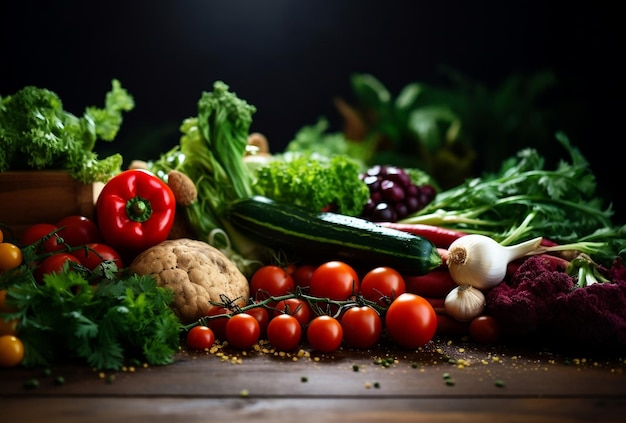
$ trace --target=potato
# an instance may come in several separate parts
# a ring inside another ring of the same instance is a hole
[[[167,240],[139,254],[129,266],[129,270],[140,275],[151,275],[156,279],[159,286],[173,290],[174,294],[174,300],[171,307],[183,324],[189,324],[208,314],[213,306],[209,302],[222,302],[222,295],[242,306],[247,302],[249,295],[249,285],[246,278],[229,258],[220,251],[207,243],[191,239],[183,238],[174,240]]]

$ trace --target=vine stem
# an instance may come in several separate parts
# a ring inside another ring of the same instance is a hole
[[[318,315],[325,314],[318,304],[322,303],[328,306],[337,306],[337,310],[332,317],[338,317],[345,308],[356,306],[367,306],[371,307],[380,314],[384,314],[387,308],[374,301],[368,300],[358,294],[346,300],[335,300],[325,297],[318,297],[303,293],[301,287],[297,287],[296,292],[277,296],[270,296],[259,301],[249,303],[244,306],[237,305],[236,301],[223,296],[221,302],[210,302],[211,305],[222,307],[233,310],[233,313],[228,313],[204,316],[193,322],[182,327],[182,331],[187,331],[196,326],[206,326],[210,320],[221,318],[230,318],[233,314],[242,313],[255,308],[260,307],[272,308],[271,304],[274,304],[284,300],[296,298],[305,300],[314,309]]]

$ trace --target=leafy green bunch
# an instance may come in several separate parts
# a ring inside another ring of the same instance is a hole
[[[570,162],[562,158],[554,169],[547,169],[544,157],[532,148],[521,149],[516,156],[504,160],[498,172],[486,173],[480,177],[468,179],[465,183],[438,193],[435,200],[419,211],[401,221],[405,223],[422,223],[454,228],[470,233],[479,233],[490,236],[504,245],[511,244],[535,237],[541,237],[563,244],[576,243],[581,246],[587,245],[591,248],[585,252],[604,264],[609,264],[616,256],[626,251],[626,226],[614,225],[612,207],[603,205],[603,199],[598,196],[596,180],[587,161],[578,149],[571,145],[564,133],[557,133],[556,138],[570,156]]]
[[[155,279],[149,276],[129,275],[120,275],[114,262],[105,261],[92,272],[80,266],[72,267],[66,262],[63,272],[44,275],[41,285],[35,281],[31,266],[25,264],[18,268],[0,275],[0,287],[7,289],[7,304],[16,310],[2,314],[5,319],[17,319],[20,338],[25,346],[24,367],[46,366],[67,360],[83,362],[94,368],[104,370],[119,370],[125,365],[142,363],[162,365],[171,363],[178,348],[181,324],[169,306],[174,297],[171,291],[157,286]]]
[[[223,207],[231,201],[251,196],[251,187],[252,175],[243,163],[242,158],[245,152],[252,116],[257,109],[235,95],[223,81],[215,81],[212,92],[203,92],[197,106],[197,116],[185,119],[180,128],[182,134],[178,145],[162,155],[157,161],[150,163],[150,169],[164,179],[169,170],[176,169],[187,175],[195,182],[198,192],[198,201],[185,209],[190,223],[200,238],[206,240],[212,231],[223,227],[221,216]]]
[[[287,153],[258,170],[253,188],[256,194],[262,195],[278,201],[297,205],[312,212],[317,212],[326,209],[352,216],[360,215],[369,198],[370,194],[367,185],[360,180],[359,176],[361,167],[359,163],[344,155],[336,155],[329,157],[311,154],[291,154]]]
[[[105,182],[122,169],[122,156],[116,153],[101,160],[93,150],[98,139],[105,141],[113,141],[122,124],[122,112],[134,109],[134,100],[117,80],[113,80],[111,90],[106,95],[104,108],[87,107],[81,118],[65,110],[62,102],[57,94],[49,90],[32,86],[26,86],[14,94],[0,99],[0,172],[11,170],[63,170],[82,183]]]

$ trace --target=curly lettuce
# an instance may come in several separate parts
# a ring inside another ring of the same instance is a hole
[[[65,110],[59,96],[50,90],[33,86],[26,86],[14,94],[0,99],[0,172],[12,170],[63,170],[82,183],[105,182],[121,170],[123,160],[121,154],[114,154],[101,160],[93,150],[97,140],[112,141],[118,133],[122,123],[122,112],[133,110],[135,101],[122,86],[118,80],[112,80],[112,90],[106,94],[104,108],[87,107],[81,118]]]
[[[359,178],[360,170],[360,163],[346,156],[339,154],[328,157],[312,154],[292,154],[286,153],[282,157],[272,161],[257,171],[256,180],[253,188],[256,194],[262,195],[281,202],[294,204],[313,212],[324,210],[331,210],[342,214],[355,216],[360,215],[370,195],[368,186]]]

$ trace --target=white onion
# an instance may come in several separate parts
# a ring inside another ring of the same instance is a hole
[[[508,264],[512,261],[532,253],[538,249],[542,241],[542,237],[535,238],[513,246],[504,246],[488,236],[477,234],[470,234],[459,238],[452,243],[448,249],[449,256],[447,260],[447,265],[451,276],[458,285],[470,285],[479,289],[486,289],[491,288],[501,283],[506,275]]]

